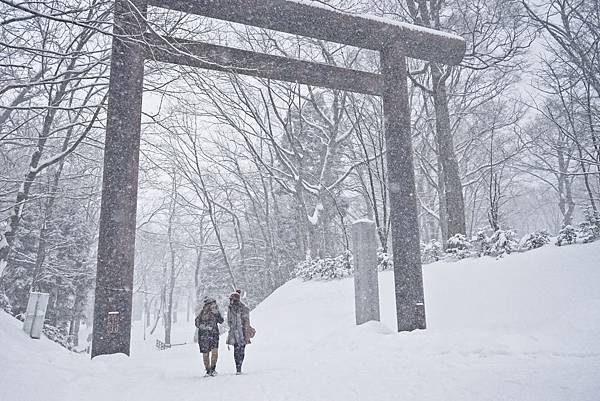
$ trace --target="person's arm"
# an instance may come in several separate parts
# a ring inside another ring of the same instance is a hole
[[[221,323],[220,324],[224,323],[224,319],[221,314],[220,311],[217,311],[217,315],[216,317],[217,323]]]
[[[200,328],[200,315],[198,315],[195,319],[195,324],[196,328]]]
[[[228,308],[227,317],[227,322],[230,329],[233,325],[233,315],[231,309],[231,307]]]
[[[243,327],[248,327],[250,326],[249,309],[250,308],[244,307],[242,318]]]

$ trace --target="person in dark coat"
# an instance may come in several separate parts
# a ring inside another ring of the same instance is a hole
[[[216,375],[216,366],[218,358],[219,334],[218,324],[225,322],[219,310],[215,299],[206,297],[204,301],[202,310],[195,320],[195,324],[198,329],[198,342],[200,351],[203,355],[203,360],[207,376],[212,376]]]
[[[250,325],[249,308],[241,302],[241,290],[238,290],[230,295],[230,305],[229,305],[227,318],[229,329],[227,340],[227,344],[234,346],[234,359],[236,367],[236,374],[242,374],[242,365],[245,354],[245,346],[250,343],[250,338],[254,336],[255,331]]]

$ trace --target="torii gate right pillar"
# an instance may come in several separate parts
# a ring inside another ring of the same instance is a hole
[[[404,50],[396,44],[392,44],[381,50],[381,71],[383,78],[383,94],[384,124],[386,143],[386,153],[388,172],[388,194],[390,202],[390,214],[392,234],[392,243],[398,331],[408,331],[426,328],[422,272],[420,256],[420,241],[413,161],[411,133],[411,122],[407,82],[407,66]]]

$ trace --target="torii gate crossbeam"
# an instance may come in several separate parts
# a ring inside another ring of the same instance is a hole
[[[130,341],[138,177],[144,61],[148,59],[171,63],[357,92],[383,97],[386,146],[398,330],[403,331],[426,328],[420,252],[418,213],[415,187],[407,87],[406,56],[452,65],[459,64],[465,52],[465,43],[462,38],[426,28],[376,18],[345,13],[300,2],[280,0],[115,0],[113,37],[109,91],[95,297],[92,357],[104,354],[121,353],[130,354]],[[380,51],[382,72],[377,74],[202,43],[157,36],[146,31],[145,16],[149,5]]]

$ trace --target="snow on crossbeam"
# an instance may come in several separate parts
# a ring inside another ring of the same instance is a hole
[[[319,3],[277,0],[148,0],[150,5],[267,29],[310,37],[333,42],[374,50],[382,50],[391,45],[400,45],[406,56],[456,66],[462,59],[466,49],[465,41],[461,37],[435,30],[373,16],[353,14],[330,9]]]

